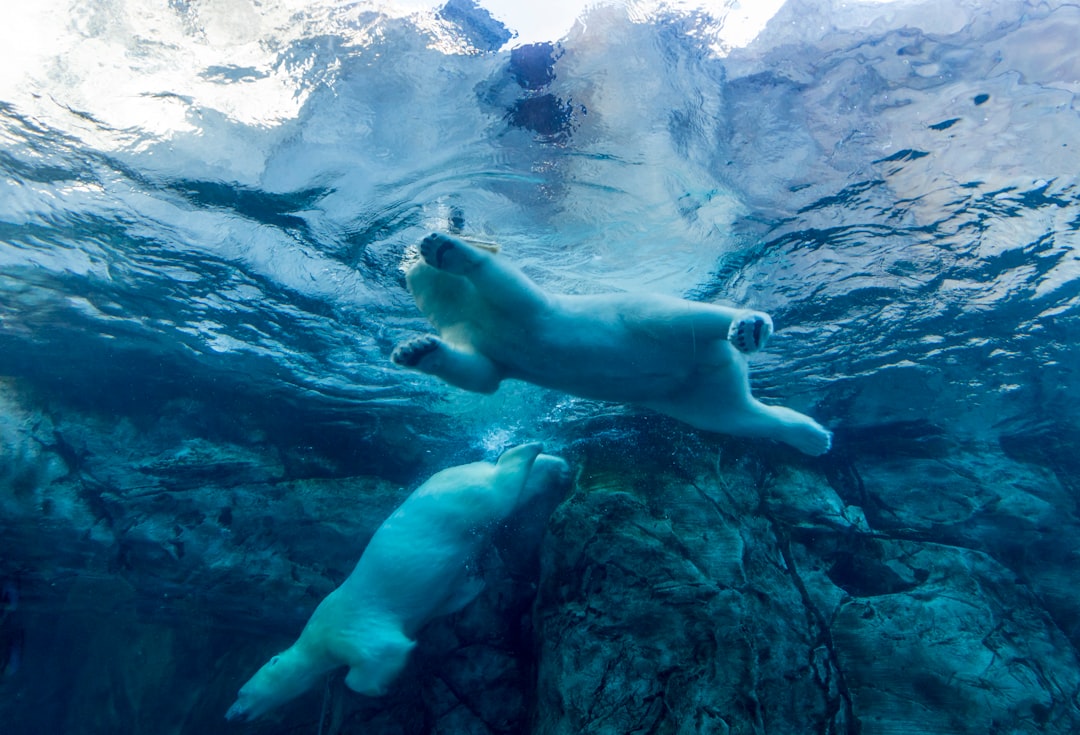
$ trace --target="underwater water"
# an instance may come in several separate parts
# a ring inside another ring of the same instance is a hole
[[[0,733],[67,732],[1071,732],[1078,721],[1080,601],[1075,592],[1080,270],[1080,6],[1065,2],[845,2],[788,0],[755,37],[725,41],[726,4],[600,3],[558,36],[521,43],[498,18],[467,1],[407,9],[371,2],[58,0],[8,15],[0,94]],[[545,289],[576,294],[645,290],[769,312],[777,328],[768,348],[749,360],[755,396],[808,413],[835,432],[834,450],[821,461],[699,433],[643,410],[576,399],[517,382],[490,396],[470,394],[389,362],[395,344],[430,329],[404,285],[417,242],[435,229],[494,242]],[[263,724],[226,724],[223,714],[240,686],[265,659],[295,638],[314,605],[347,574],[371,532],[424,477],[533,438],[584,470],[572,503],[556,511],[539,559],[489,583],[483,608],[437,624],[405,682],[382,702],[346,692],[337,680]],[[761,625],[730,639],[696,622],[675,628],[719,652],[693,647],[704,694],[674,697],[679,664],[636,679],[613,662],[591,688],[587,661],[639,659],[660,659],[654,632],[670,615],[659,587],[599,560],[608,575],[580,595],[629,610],[619,590],[638,589],[655,611],[588,629],[590,608],[567,591],[592,538],[608,539],[605,516],[648,531],[651,547],[607,539],[641,568],[690,541],[663,495],[691,484],[715,500],[730,536],[691,524],[710,549],[739,547],[737,575],[710,551],[686,552],[722,597],[770,569],[811,570],[775,601],[827,612],[795,616],[812,632],[781,646],[766,608],[738,608]],[[942,608],[937,619],[895,617],[912,647],[869,650],[858,622],[889,617],[866,601],[922,600],[921,616],[966,575],[985,593],[971,618]],[[1018,618],[1039,621],[1013,635],[1032,649],[977,655],[944,633],[937,647],[968,668],[904,678],[944,620],[962,619],[975,648]],[[763,475],[831,489],[828,501],[759,493]],[[974,686],[985,697],[941,695],[1008,659],[1012,678]],[[650,499],[641,518],[610,510],[635,493]],[[714,682],[717,659],[730,671],[779,672]],[[556,647],[585,629],[593,631],[570,652]],[[961,556],[926,561],[928,549],[949,548]],[[991,699],[1011,714],[979,719]]]

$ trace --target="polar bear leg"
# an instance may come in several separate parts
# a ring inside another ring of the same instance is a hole
[[[397,345],[390,358],[395,364],[415,369],[440,378],[457,387],[474,392],[491,393],[498,388],[501,378],[501,372],[493,362],[481,354],[452,346],[434,335],[422,335]]]
[[[404,668],[416,643],[399,630],[381,630],[372,635],[370,630],[365,639],[356,641],[357,650],[364,651],[364,656],[349,662],[350,668],[345,679],[346,685],[354,691],[369,696],[380,696],[386,693],[390,685]]]
[[[439,233],[431,233],[419,244],[424,263],[439,270],[469,279],[481,297],[506,309],[517,310],[530,315],[547,306],[548,296],[526,276],[506,259],[497,257],[495,253],[476,247],[456,238]]]
[[[684,313],[675,323],[682,326],[684,331],[689,330],[691,339],[700,340],[728,340],[742,353],[751,354],[763,348],[772,334],[773,326],[771,318],[763,312],[684,301]]]
[[[832,434],[810,417],[783,406],[771,406],[763,404],[752,398],[749,408],[731,422],[730,433],[746,436],[771,438],[788,444],[808,455],[817,456],[824,454],[831,448]]]
[[[717,391],[715,386],[707,385],[702,389],[687,395],[662,401],[645,402],[641,404],[700,429],[744,437],[772,439],[786,443],[806,454],[816,456],[826,453],[831,448],[832,434],[810,417],[785,407],[765,405],[749,395],[749,385],[745,386],[746,396],[735,396],[728,390]],[[745,381],[745,377],[739,378],[730,374],[729,379]]]

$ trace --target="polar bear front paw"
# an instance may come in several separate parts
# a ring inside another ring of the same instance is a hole
[[[424,262],[433,267],[448,273],[456,275],[466,275],[479,265],[482,256],[465,242],[441,233],[431,233],[420,242],[420,251]]]
[[[771,318],[763,312],[751,311],[746,311],[733,321],[729,329],[728,339],[740,352],[751,354],[763,348],[773,332],[773,324]]]
[[[442,341],[438,337],[429,334],[416,337],[398,345],[391,354],[391,362],[404,367],[417,368],[424,359],[435,355],[442,345]]]

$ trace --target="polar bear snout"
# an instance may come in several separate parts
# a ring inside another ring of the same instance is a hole
[[[239,699],[227,710],[225,717],[227,721],[246,722],[251,719],[249,710],[247,708]]]
[[[228,721],[248,722],[261,717],[268,711],[310,689],[328,667],[311,667],[309,658],[295,646],[273,657],[250,679],[239,690],[236,701],[225,714]]]
[[[231,722],[249,722],[256,719],[264,713],[269,707],[248,683],[239,690],[236,700],[226,712],[225,719]]]

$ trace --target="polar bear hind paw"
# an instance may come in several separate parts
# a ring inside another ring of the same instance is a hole
[[[466,275],[480,264],[481,256],[478,252],[461,240],[439,233],[431,233],[421,241],[420,246],[421,255],[425,263],[435,268],[454,275]]]
[[[398,345],[391,354],[391,362],[404,367],[417,367],[422,360],[438,351],[442,344],[441,340],[436,336],[428,334],[416,337]]]
[[[793,445],[802,452],[811,456],[820,456],[831,450],[833,433],[814,423],[813,425],[804,427],[793,440]]]
[[[771,318],[763,312],[747,311],[731,322],[727,339],[741,352],[751,354],[763,348],[773,332],[773,324]]]

